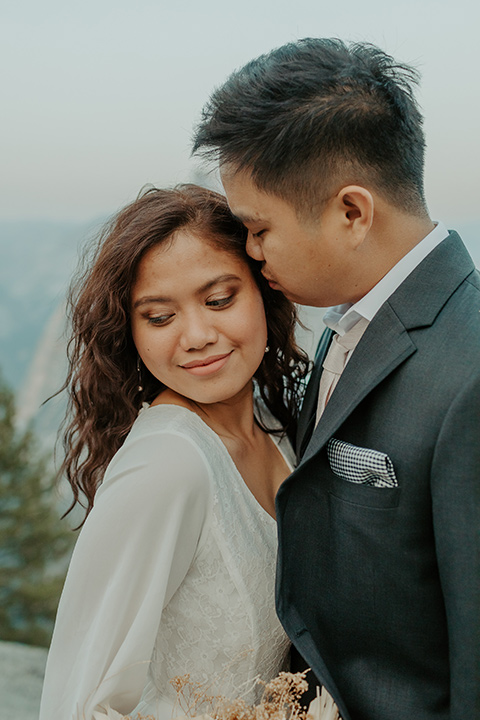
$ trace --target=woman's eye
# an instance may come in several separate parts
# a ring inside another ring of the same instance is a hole
[[[265,232],[265,229],[263,229],[258,232],[254,233],[252,233],[253,237],[257,238],[261,238]]]
[[[175,316],[171,314],[169,315],[153,316],[148,318],[148,323],[155,326],[161,326],[166,324]]]
[[[209,300],[207,300],[206,305],[210,307],[217,308],[225,307],[225,306],[229,305],[232,301],[234,296],[230,294],[230,296],[222,298],[216,298]]]

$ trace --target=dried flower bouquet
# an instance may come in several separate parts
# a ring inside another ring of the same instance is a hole
[[[264,685],[262,697],[258,705],[249,705],[241,698],[233,700],[220,696],[212,696],[208,694],[209,688],[202,684],[193,682],[188,674],[183,676],[174,678],[171,682],[177,694],[177,700],[181,713],[174,720],[341,720],[336,704],[324,688],[310,704],[308,710],[304,709],[300,701],[301,696],[306,692],[308,686],[305,678],[307,671],[300,673],[282,672],[270,682],[266,683],[258,679],[254,683]],[[93,720],[156,720],[153,716],[125,716],[110,708],[106,708],[104,712],[94,712]],[[207,711],[200,714],[199,709],[207,707]]]

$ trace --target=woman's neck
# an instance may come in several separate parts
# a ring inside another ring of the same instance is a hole
[[[251,383],[235,396],[224,401],[213,403],[198,403],[167,388],[158,396],[152,404],[172,404],[184,407],[194,412],[216,433],[224,438],[251,440],[258,430],[254,416],[253,386]]]

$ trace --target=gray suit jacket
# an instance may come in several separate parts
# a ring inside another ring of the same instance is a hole
[[[279,616],[298,651],[336,699],[344,720],[426,720],[480,718],[480,277],[458,235],[452,232],[410,275],[377,313],[355,350],[311,438],[321,362],[328,347],[330,330],[323,337],[300,419],[298,445],[303,456],[297,469],[283,484],[277,496],[279,543],[277,602]],[[364,476],[375,482],[375,473],[362,467],[371,455],[380,466],[388,455],[397,485],[388,488],[351,481]],[[332,457],[330,438],[340,440],[340,464]],[[354,451],[342,457],[343,449]]]

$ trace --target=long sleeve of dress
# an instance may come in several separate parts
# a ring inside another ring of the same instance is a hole
[[[74,552],[60,603],[48,662],[39,720],[90,720],[95,709],[107,703],[121,713],[128,713],[137,705],[143,689],[162,611],[181,583],[194,557],[211,510],[212,492],[209,468],[200,450],[187,438],[171,431],[130,437],[111,462],[93,508],[81,532]]]

